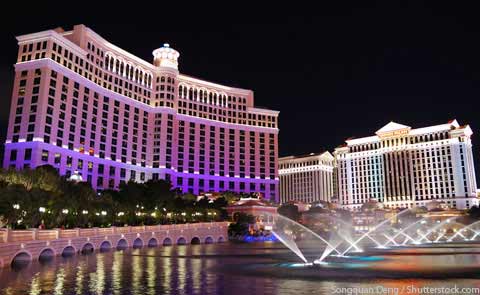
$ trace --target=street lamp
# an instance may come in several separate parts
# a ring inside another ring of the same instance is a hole
[[[107,212],[105,211],[101,211],[101,215],[104,216],[108,215],[107,214]]]
[[[18,210],[19,208],[20,210],[20,205],[19,204],[15,204],[14,203],[13,208]]]
[[[62,212],[64,214],[68,214],[69,212],[69,210],[67,209],[63,209]]]
[[[46,208],[44,207],[39,207],[39,212],[44,213],[46,212]]]
[[[84,210],[83,209],[82,214],[87,215],[88,213],[88,211],[87,210]]]

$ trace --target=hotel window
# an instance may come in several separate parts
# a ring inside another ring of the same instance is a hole
[[[97,178],[97,187],[103,187],[103,176],[102,178],[101,176]]]
[[[55,153],[54,163],[56,164],[60,164],[61,160],[61,154],[59,153]]]
[[[10,155],[10,161],[16,161],[17,157],[17,150],[11,150]]]
[[[41,156],[42,161],[47,162],[48,160],[49,153],[48,150],[42,150],[42,158]]]
[[[31,160],[32,150],[33,149],[26,149],[25,152],[24,156],[24,160]]]

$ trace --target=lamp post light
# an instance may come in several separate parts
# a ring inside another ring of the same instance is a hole
[[[62,212],[64,214],[68,214],[69,212],[69,210],[67,209],[63,209]]]
[[[20,205],[19,204],[15,204],[14,203],[13,208],[17,210],[20,209]]]
[[[88,211],[87,210],[83,210],[82,213],[83,215],[87,215],[88,213]]]
[[[46,212],[46,208],[44,207],[39,207],[39,212],[41,213],[45,213]]]
[[[108,215],[107,214],[107,212],[105,211],[101,211],[101,215],[104,216]]]

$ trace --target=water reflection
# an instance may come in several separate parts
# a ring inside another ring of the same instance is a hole
[[[161,290],[166,293],[169,293],[170,289],[170,288],[173,284],[172,279],[172,269],[173,269],[171,256],[174,254],[174,247],[168,246],[160,249],[164,250],[163,251],[163,254],[166,256],[161,259],[161,272],[163,275],[162,286]]]
[[[76,294],[81,295],[83,294],[84,274],[86,266],[86,262],[82,260],[83,261],[79,261],[77,268],[76,277]]]
[[[142,289],[142,281],[141,283],[143,272],[143,256],[139,256],[140,249],[135,249],[137,250],[133,250],[132,261],[132,279],[131,290],[132,294],[143,294]]]
[[[121,294],[122,283],[123,263],[123,251],[115,251],[113,254],[112,276],[113,294]]]
[[[58,271],[57,271],[55,283],[54,288],[54,294],[57,295],[62,295],[64,292],[64,285],[65,273],[65,269],[64,267],[60,267]]]
[[[259,272],[257,268],[263,265],[269,266],[281,264],[286,261],[295,261],[295,257],[279,244],[216,244],[205,245],[174,246],[121,251],[113,251],[88,255],[79,255],[68,258],[57,257],[49,263],[43,264],[34,262],[26,268],[16,271],[5,269],[0,273],[0,294],[78,294],[231,294],[323,294],[331,294],[334,289],[352,287],[367,287],[379,285],[391,289],[403,286],[411,286],[418,288],[425,286],[441,286],[457,284],[469,287],[480,284],[477,280],[465,278],[461,279],[430,280],[422,279],[365,279],[349,280],[358,273],[358,269],[346,270],[345,282],[341,278],[326,279],[320,276],[314,279],[300,276],[297,269],[287,269],[282,277],[277,269],[264,273]],[[412,271],[431,268],[440,268],[446,275],[453,269],[479,265],[480,255],[471,253],[455,255],[417,255],[413,252],[406,251],[397,255],[391,255],[380,261],[368,261],[370,267],[379,272],[395,269],[402,271]]]
[[[150,248],[147,253],[147,270],[146,268],[147,276],[147,287],[148,289],[146,293],[148,294],[152,294],[152,295],[156,294],[155,285],[156,287],[156,280],[157,264],[155,256],[155,250]]]
[[[32,295],[37,295],[41,293],[40,281],[39,277],[39,273],[36,273],[33,277],[32,279],[31,286],[29,294]]]

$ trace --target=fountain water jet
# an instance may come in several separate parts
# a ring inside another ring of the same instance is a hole
[[[475,234],[473,238],[470,240],[472,240],[480,233],[470,228],[473,226],[480,223],[480,219],[479,221],[474,222],[468,225],[467,225],[463,228],[460,230],[468,229],[474,232]],[[459,231],[456,233],[451,237],[447,240],[447,242],[451,242],[458,234],[459,236],[460,231]]]
[[[364,234],[358,239],[349,247],[341,254],[342,256],[349,252],[354,245],[356,245],[362,240],[368,236],[370,238],[369,234],[375,231],[382,226],[388,222],[390,222],[395,218],[397,218],[402,215],[406,213],[406,212],[410,212],[410,209],[408,209],[398,213],[391,217],[383,221],[378,224],[373,228],[368,231]],[[377,244],[379,244],[378,241]]]
[[[307,259],[305,258],[303,254],[298,247],[293,239],[289,239],[284,236],[283,238],[282,235],[274,231],[272,231],[272,232],[276,238],[280,241],[286,246],[301,259],[302,259],[304,263],[308,263]]]
[[[456,217],[452,217],[445,220],[441,222],[429,230],[425,235],[420,233],[421,236],[419,240],[416,241],[420,244],[423,240],[424,238],[427,242],[428,243],[432,243],[432,242],[428,237],[432,232],[436,232],[436,230],[440,228],[447,223],[448,223],[452,220],[454,220],[458,218],[458,216]]]

